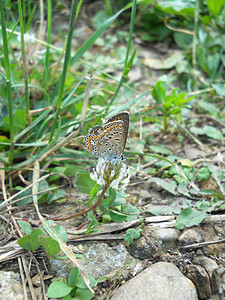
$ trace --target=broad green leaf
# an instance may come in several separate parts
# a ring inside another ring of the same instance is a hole
[[[66,244],[68,240],[68,236],[66,231],[64,227],[57,225],[55,225],[54,228],[54,230],[60,239],[62,239]]]
[[[175,195],[177,194],[176,191],[177,185],[175,181],[170,181],[159,178],[153,177],[149,179],[148,178],[148,182],[154,182],[158,184],[164,189],[171,193],[171,194]]]
[[[32,232],[32,228],[30,224],[30,223],[27,222],[22,220],[19,220],[17,221],[20,226],[25,234],[27,235],[31,233]]]
[[[175,0],[169,0],[165,1],[161,0],[157,2],[156,7],[161,10],[169,14],[181,15],[182,17],[185,15],[194,17],[195,1],[196,0],[178,0],[174,1]]]
[[[2,143],[10,143],[10,140],[6,137],[4,136],[0,136],[0,151],[4,151],[2,150],[8,145],[2,145]]]
[[[79,278],[79,270],[76,266],[70,273],[68,280],[68,284],[72,287],[76,286],[77,283]]]
[[[49,204],[52,202],[64,197],[66,194],[66,192],[65,191],[61,189],[62,190],[56,190],[52,192],[51,191],[51,195],[50,193],[47,198],[46,203]]]
[[[223,136],[221,132],[216,128],[212,126],[206,125],[205,125],[203,129],[205,134],[209,137],[214,139],[221,140],[223,139]]]
[[[88,288],[85,289],[77,288],[75,294],[76,297],[78,297],[74,299],[84,300],[88,300],[93,298],[94,294],[95,293],[91,292]]]
[[[134,239],[138,239],[140,236],[140,232],[141,234],[142,230],[141,228],[135,229],[136,228],[131,228],[127,230],[125,236],[124,234],[124,239],[128,244],[128,245],[132,244],[132,243]]]
[[[216,92],[219,96],[225,96],[225,86],[221,84],[212,84],[212,86]]]
[[[179,53],[176,53],[169,57],[163,60],[162,59],[148,58],[145,59],[145,64],[151,68],[158,70],[166,69],[170,69],[174,68],[177,64],[177,63],[181,61],[185,58],[183,53],[176,51]]]
[[[165,101],[167,85],[166,83],[162,81],[158,81],[153,89],[151,94],[152,94],[153,99],[155,100],[157,104],[163,104]]]
[[[89,202],[91,202],[93,198],[97,195],[98,191],[98,185],[96,182],[95,184],[91,190],[89,194]]]
[[[126,220],[127,219],[127,215],[125,215],[122,213],[118,211],[112,210],[111,211],[110,209],[109,214],[111,218],[114,222],[122,222]]]
[[[78,281],[76,285],[77,287],[82,289],[86,289],[87,287],[84,281],[83,277],[79,277]],[[91,287],[95,286],[96,282],[96,281],[93,277],[89,276],[87,276],[90,282],[90,287]]]
[[[208,112],[213,115],[216,116],[218,114],[219,110],[215,104],[210,102],[205,101],[201,101],[200,100],[199,105],[201,108],[202,109],[207,112]],[[225,92],[225,90],[223,91]],[[223,94],[225,95],[225,93]]]
[[[34,251],[38,249],[41,245],[38,238],[40,237],[38,236],[44,236],[44,233],[39,229],[34,229],[31,233],[31,234],[25,236],[19,239],[17,242],[20,246],[26,250],[29,250]]]
[[[49,257],[57,254],[60,252],[60,247],[58,242],[52,238],[50,237],[39,236],[39,238],[38,236],[39,241],[47,254]]]
[[[25,128],[28,123],[26,116],[26,114],[25,110],[18,110],[15,112],[14,119],[14,128],[15,132],[21,131],[21,130]],[[5,116],[2,121],[4,125],[8,128],[9,128],[10,124],[9,120],[9,116]]]
[[[90,178],[90,174],[87,172],[81,171],[77,173],[76,178],[76,185],[79,190],[79,191],[84,193],[89,194],[96,183],[95,182],[95,181]]]
[[[193,226],[198,225],[205,219],[209,217],[209,215],[205,212],[198,211],[191,208],[184,208],[178,217],[176,221],[176,228],[178,229],[182,229],[186,227],[190,227]]]
[[[50,284],[50,285],[47,292],[47,296],[50,298],[59,298],[63,297],[67,295],[72,291],[73,287],[71,287],[67,284],[61,281],[55,281]]]
[[[190,129],[191,133],[195,134],[196,135],[204,135],[204,131],[203,128],[199,128],[199,127],[192,126]]]
[[[207,0],[207,4],[210,14],[215,15],[219,15],[225,3],[225,1],[223,0]]]
[[[166,145],[157,144],[159,145],[153,145],[149,147],[153,150],[151,151],[162,154],[169,155],[173,153],[169,150],[169,149],[164,146]]]
[[[138,218],[140,213],[139,209],[134,206],[129,204],[130,205],[126,205],[122,208],[122,212],[126,213],[127,214],[127,218],[126,221],[130,221],[134,220]]]
[[[205,180],[209,179],[210,175],[209,169],[207,167],[204,167],[200,168],[197,174],[196,178],[199,180]]]

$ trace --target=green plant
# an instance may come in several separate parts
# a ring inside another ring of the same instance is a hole
[[[105,222],[113,221],[115,222],[130,221],[135,219],[139,217],[140,212],[135,206],[126,203],[126,195],[124,191],[129,181],[130,175],[129,177],[127,168],[124,164],[118,163],[114,164],[114,165],[109,162],[100,158],[96,167],[90,175],[86,172],[78,172],[76,178],[76,184],[79,190],[82,192],[89,194],[89,201],[85,204],[89,207],[82,213],[88,213],[88,215],[90,222],[87,232],[93,232],[95,226],[99,224],[96,218],[93,214],[93,209],[96,209],[97,218],[101,217],[102,221]],[[108,195],[104,200],[104,196],[108,191]],[[101,195],[97,196],[98,192]]]
[[[28,222],[19,220],[18,222],[21,227],[26,235],[20,238],[17,242],[23,249],[28,250],[35,251],[40,247],[42,246],[48,256],[49,257],[50,257],[59,253],[60,251],[60,247],[58,242],[54,239],[50,237],[46,236],[46,232],[42,226],[41,228],[32,230],[31,226]],[[58,236],[62,238],[62,239],[66,244],[67,240],[67,234],[64,228],[61,227],[57,225],[55,225],[53,229]],[[50,226],[53,225],[53,221],[49,221]]]
[[[194,98],[193,96],[188,98],[186,98],[186,93],[177,94],[178,90],[179,89],[173,89],[173,91],[168,95],[166,95],[167,85],[165,82],[160,81],[156,83],[156,84],[152,91],[152,96],[156,103],[159,110],[162,112],[163,116],[163,130],[165,134],[168,130],[168,119],[172,117],[172,116],[176,116],[176,117],[180,123],[181,119],[181,109],[188,106],[185,104],[190,101]]]
[[[68,280],[67,280],[63,278],[54,278],[48,289],[47,294],[49,298],[62,298],[62,300],[78,299],[79,300],[88,300],[93,298],[94,294],[94,293],[89,290],[79,272],[78,268],[75,267],[71,272],[69,276]],[[90,286],[93,287],[97,284],[97,281],[93,278],[89,276],[88,277],[88,278],[90,282]]]

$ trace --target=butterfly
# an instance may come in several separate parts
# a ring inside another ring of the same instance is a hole
[[[87,135],[85,139],[85,145],[88,151],[93,154],[101,158],[114,162],[125,159],[122,154],[124,150],[126,144],[129,126],[129,112],[125,111],[115,115],[107,120],[103,126],[97,126],[93,127]]]

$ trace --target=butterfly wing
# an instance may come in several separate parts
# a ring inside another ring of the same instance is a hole
[[[123,130],[121,138],[122,138],[122,146],[121,148],[122,150],[120,154],[122,154],[124,150],[126,143],[128,134],[129,124],[129,112],[125,111],[120,113],[116,115],[115,115],[107,120],[106,123],[107,125],[109,122],[113,122],[121,120],[123,123]]]

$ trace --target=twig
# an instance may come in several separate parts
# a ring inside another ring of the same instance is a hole
[[[151,244],[157,253],[158,251],[159,253],[159,250],[156,246],[152,241],[145,233],[141,232],[141,236],[142,234]]]
[[[93,71],[90,71],[90,76],[85,78],[87,79],[87,85],[86,87],[84,100],[81,114],[80,119],[81,123],[80,121],[79,127],[79,131],[80,133],[83,127],[84,122],[83,122],[85,118],[88,104],[90,91],[91,90],[91,86],[93,78]]]
[[[200,248],[204,246],[218,244],[225,243],[225,239],[221,239],[223,240],[214,241],[206,242],[197,243],[183,246],[180,246],[179,249],[182,250],[193,249]]]
[[[52,218],[51,220],[55,221],[66,220],[80,216],[85,214],[90,211],[95,209],[101,202],[102,198],[107,190],[108,190],[109,186],[106,184],[103,189],[98,199],[93,205],[82,211],[66,217]]]
[[[18,262],[20,273],[20,275],[22,283],[23,290],[24,300],[28,300],[25,281],[23,270],[21,261],[21,257],[18,257]]]

